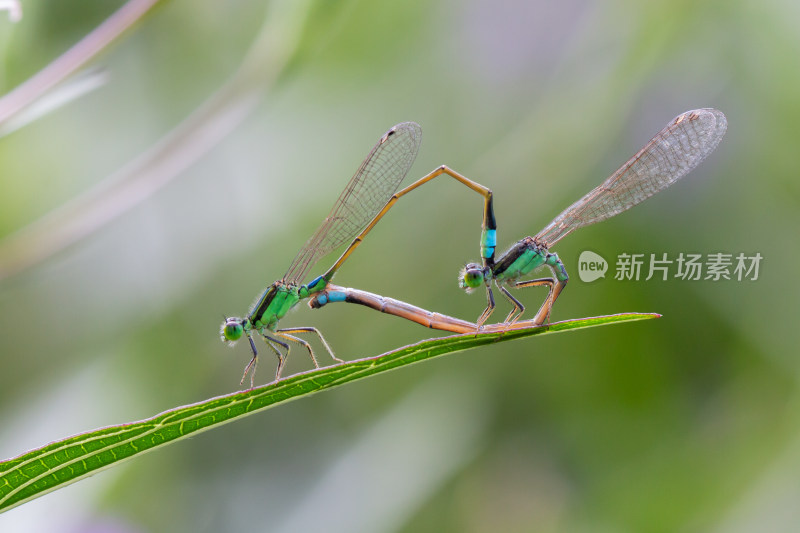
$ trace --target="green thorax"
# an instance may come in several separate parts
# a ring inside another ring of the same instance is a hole
[[[492,275],[495,280],[508,282],[515,280],[523,276],[546,263],[547,250],[538,245],[529,237],[519,241],[506,252],[502,256],[492,267]]]
[[[326,284],[317,278],[307,285],[297,285],[281,281],[277,281],[270,285],[252,307],[248,317],[252,329],[261,330],[265,329],[274,330],[281,319],[298,303],[312,294],[323,290]]]

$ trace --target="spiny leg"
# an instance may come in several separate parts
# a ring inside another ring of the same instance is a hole
[[[252,337],[248,335],[248,339],[250,343],[253,356],[252,358],[246,367],[239,385],[243,384],[248,372],[251,372],[251,390],[254,386],[254,378],[258,362],[258,354]],[[274,342],[284,347],[287,351],[287,357],[289,348],[288,344],[282,342],[265,335],[263,335],[265,342],[273,351],[277,355],[279,363],[276,373],[276,379],[280,372],[284,363],[284,359],[280,352],[272,343]]]
[[[486,322],[493,312],[495,308],[495,302],[491,288],[491,286],[487,283],[487,307],[479,317],[476,323],[477,325],[477,329],[480,329],[482,325]]]
[[[534,324],[543,324],[549,320],[551,309],[562,290],[564,289],[569,279],[569,277],[563,264],[559,259],[557,254],[547,252],[546,257],[545,264],[549,267],[555,279],[551,279],[550,290],[546,299],[534,318]],[[556,283],[553,286],[552,282]]]
[[[332,267],[322,276],[325,281],[330,281],[336,272],[350,255],[363,241],[366,236],[400,198],[429,181],[441,175],[446,174],[484,197],[484,209],[482,239],[482,247],[486,246],[482,253],[484,266],[493,264],[494,258],[494,246],[496,230],[496,225],[493,208],[493,195],[490,189],[467,178],[448,167],[443,165],[395,194],[367,226],[351,243]]]
[[[257,365],[257,358],[258,354],[252,337],[249,333],[247,336],[250,344],[253,355],[250,361],[247,365],[245,369],[241,380],[239,385],[242,385],[248,373],[253,368],[253,373],[251,376],[251,390],[254,386],[254,382],[255,368]]]
[[[541,325],[548,321],[551,313],[552,307],[561,292],[567,284],[569,277],[563,264],[556,253],[551,253],[547,251],[546,247],[542,246],[540,250],[545,256],[544,265],[548,267],[552,273],[554,277],[550,278],[544,278],[528,281],[516,282],[514,287],[519,288],[547,285],[549,289],[547,296],[533,319],[534,325]]]
[[[242,385],[248,373],[252,368],[251,380],[251,384],[250,389],[254,388],[254,380],[255,370],[257,366],[257,356],[253,356],[253,357],[248,364],[245,369],[242,377],[240,381],[240,385]]]
[[[525,310],[525,306],[515,298],[511,294],[505,287],[498,285],[498,287],[504,295],[512,304],[513,308],[506,318],[504,323],[508,323],[512,324],[518,320]]]
[[[515,288],[522,288],[538,286],[548,286],[549,289],[548,294],[534,318],[534,322],[537,326],[543,323],[549,318],[550,311],[555,300],[556,299],[550,299],[554,291],[555,280],[552,278],[542,278],[540,279],[525,281],[515,283]]]
[[[549,321],[550,313],[553,306],[558,296],[567,284],[567,280],[555,280],[554,285],[552,285],[548,296],[534,318],[534,323],[539,325]]]
[[[313,350],[308,342],[300,338],[291,335],[284,332],[284,330],[279,330],[274,333],[282,338],[299,344],[305,347],[308,351],[315,368],[319,368],[319,365],[314,354]],[[275,378],[279,380],[279,375]],[[288,358],[288,350],[286,358]]]
[[[287,358],[288,358],[290,347],[289,345],[271,337],[264,335],[265,342],[274,352],[278,359],[278,365],[276,369],[275,377],[276,381],[280,379],[280,375]],[[280,351],[273,343],[275,343],[283,347],[286,351],[285,357]]]
[[[563,276],[558,276],[558,272],[553,266],[549,265],[557,277],[555,278],[545,278],[516,283],[515,287],[519,288],[546,285],[550,288],[547,296],[533,320],[534,324],[539,325],[543,324],[548,321],[553,306],[556,300],[568,282],[568,279],[562,265]],[[567,279],[557,279],[564,276]]]
[[[345,361],[335,356],[334,352],[319,330],[313,327],[298,327],[296,328],[291,328],[279,329],[278,331],[282,333],[289,333],[312,332],[316,334],[328,352],[331,357],[337,362],[344,363]]]

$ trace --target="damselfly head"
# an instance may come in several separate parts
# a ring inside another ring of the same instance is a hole
[[[485,282],[484,268],[480,265],[475,263],[470,263],[460,270],[458,283],[460,288],[465,290],[467,293],[471,293],[475,289],[483,285]]]
[[[244,327],[242,319],[234,317],[228,317],[222,325],[220,331],[221,341],[230,343],[231,345],[241,338],[244,332]]]

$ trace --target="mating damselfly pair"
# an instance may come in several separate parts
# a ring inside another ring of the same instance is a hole
[[[252,388],[259,354],[252,336],[259,335],[279,359],[275,379],[279,378],[292,344],[299,344],[307,350],[315,367],[319,365],[311,345],[297,334],[310,333],[317,335],[331,357],[341,363],[319,330],[313,327],[278,328],[278,323],[292,307],[305,299],[313,309],[337,302],[356,303],[436,329],[458,333],[500,331],[521,325],[538,326],[548,322],[552,306],[569,280],[564,264],[549,248],[575,229],[613,217],[671,185],[692,170],[717,147],[726,130],[727,122],[723,112],[707,108],[688,111],[676,117],[638,152],[601,184],[565,210],[535,236],[521,239],[496,259],[496,228],[492,191],[445,166],[440,167],[401,190],[400,186],[416,157],[420,146],[421,130],[417,123],[408,122],[395,125],[375,145],[338,198],[328,216],[297,255],[284,276],[270,285],[258,299],[246,316],[226,318],[221,330],[222,340],[232,344],[245,335],[249,341],[252,357],[244,372],[242,383],[250,372]],[[330,282],[337,271],[379,221],[401,197],[439,176],[449,176],[483,197],[483,218],[480,245],[481,263],[468,263],[459,276],[459,286],[469,292],[484,287],[488,306],[474,323],[425,310],[407,303],[356,289],[337,286]],[[546,286],[549,292],[532,320],[519,322],[526,308],[507,289]],[[320,258],[349,241],[349,245],[334,264],[323,274],[304,284],[307,274]],[[510,302],[512,309],[502,323],[485,325],[495,309],[493,286]],[[538,267],[547,267],[553,276],[528,280],[522,279]]]

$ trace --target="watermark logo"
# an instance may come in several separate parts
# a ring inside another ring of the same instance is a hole
[[[603,257],[596,253],[586,250],[581,253],[579,257],[579,267],[578,271],[579,277],[582,281],[587,283],[592,282],[600,278],[604,278],[608,268],[608,263]]]
[[[683,252],[674,257],[667,254],[622,253],[617,256],[614,266],[614,281],[640,281],[678,279],[688,281],[719,281],[723,280],[736,281],[756,281],[759,277],[759,271],[763,257],[760,253],[747,254],[718,252],[705,254],[687,253]],[[583,251],[579,257],[578,272],[580,280],[588,283],[604,277],[609,265],[602,256],[590,251]]]

